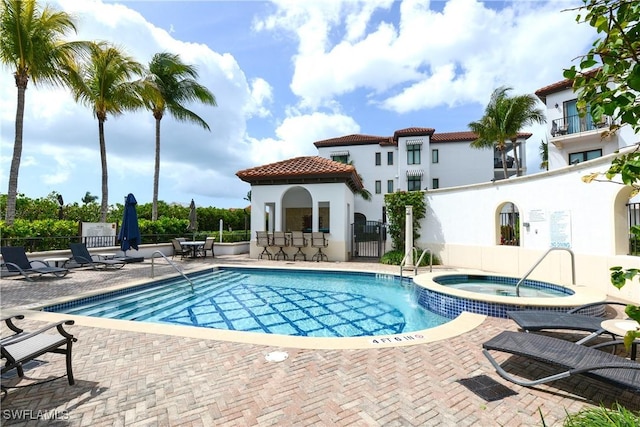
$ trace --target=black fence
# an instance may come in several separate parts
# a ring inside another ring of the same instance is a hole
[[[500,214],[500,230],[501,236],[500,241],[500,245],[519,246],[519,212],[504,212]]]
[[[42,237],[0,238],[0,246],[23,246],[27,252],[36,252],[69,249],[71,243],[85,243],[87,247],[92,248],[119,246],[120,242],[113,236],[59,236],[55,237]],[[184,237],[190,240],[204,240],[208,237],[213,237],[219,240],[219,232],[209,233],[199,233],[168,234],[159,234],[141,235],[141,244],[156,244],[169,243],[171,239],[178,237]],[[228,243],[246,241],[250,240],[251,234],[249,230],[223,232],[223,242]]]

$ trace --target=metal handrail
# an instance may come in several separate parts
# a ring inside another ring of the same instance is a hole
[[[417,262],[413,267],[414,271],[414,277],[417,273],[418,269],[424,257],[427,252],[431,255],[431,251],[428,249],[424,249],[421,254]],[[400,277],[403,278],[403,269],[406,264],[407,260],[407,255],[406,253],[400,264]],[[413,246],[411,253],[412,260],[417,254],[417,248]],[[433,258],[434,257],[430,256],[430,272],[432,272],[432,264]]]
[[[432,265],[433,257],[431,251],[428,249],[424,249],[418,261],[414,267],[415,267],[414,275],[417,274],[417,270],[421,263],[423,259],[425,254],[428,252],[430,255],[430,261],[429,268],[430,266],[429,272],[432,272],[432,268],[433,264]]]
[[[572,284],[575,285],[575,265],[574,254],[572,250],[568,248],[556,247],[552,247],[547,250],[540,258],[530,269],[518,282],[516,285],[516,296],[520,296],[519,290],[520,286],[525,280],[549,253],[555,250],[563,250],[569,252],[571,256],[572,276]]]
[[[191,284],[192,290],[193,290],[194,285],[192,281],[188,278],[180,268],[165,256],[165,254],[158,250],[157,250],[152,253],[151,258],[151,277],[154,278],[154,261],[156,257],[153,255],[158,254],[163,258],[180,274]]]

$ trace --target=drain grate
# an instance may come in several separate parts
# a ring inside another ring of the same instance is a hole
[[[457,381],[478,396],[489,402],[500,400],[508,396],[517,395],[516,392],[501,384],[486,375],[479,375],[479,376],[462,379]]]

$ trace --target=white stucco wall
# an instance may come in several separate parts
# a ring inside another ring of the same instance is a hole
[[[255,258],[262,252],[262,248],[256,245],[256,231],[264,231],[268,212],[270,217],[269,229],[266,231],[300,231],[284,229],[284,212],[287,207],[294,207],[311,206],[313,210],[313,218],[312,231],[318,231],[318,208],[325,203],[329,203],[330,227],[330,232],[326,234],[329,241],[328,247],[322,251],[328,255],[330,261],[347,261],[350,256],[350,226],[354,218],[354,194],[345,183],[324,183],[322,184],[311,184],[289,185],[284,184],[270,185],[252,185],[252,197],[251,228],[253,235],[250,250],[250,257]],[[303,250],[308,259],[318,250],[309,246]],[[291,257],[296,252],[296,248],[289,248],[284,250]],[[305,205],[309,195],[311,199],[311,205]],[[298,199],[302,203],[295,203]]]
[[[617,265],[640,268],[640,257],[626,255],[628,246],[628,229],[626,208],[631,188],[609,182],[583,183],[582,177],[592,172],[607,170],[614,155],[553,171],[486,184],[429,191],[425,196],[428,206],[427,216],[421,223],[421,237],[416,246],[431,249],[447,265],[474,268],[522,277],[554,242],[566,243],[575,254],[576,270],[576,283],[640,302],[640,286],[632,284],[618,291],[609,283],[609,267]],[[499,246],[499,232],[498,213],[505,202],[514,202],[520,214],[520,247]],[[571,266],[569,253],[558,251],[550,254],[533,273],[531,277],[571,284]]]
[[[546,98],[546,111],[549,147],[548,151],[549,161],[549,170],[559,169],[568,165],[569,154],[597,149],[602,149],[603,156],[609,155],[620,149],[640,142],[640,135],[635,134],[629,126],[623,126],[613,135],[606,138],[601,137],[602,132],[609,128],[598,129],[557,137],[551,136],[551,129],[554,120],[563,118],[564,112],[564,102],[574,100],[578,98],[571,88],[550,94]]]
[[[425,160],[428,164],[430,171],[423,187],[432,189],[432,179],[438,177],[440,188],[451,187],[476,183],[489,182],[493,179],[494,172],[493,163],[493,149],[471,149],[469,142],[455,142],[437,143],[431,142],[425,153]],[[432,163],[432,155],[431,150],[438,149],[438,155],[439,159],[438,163]]]

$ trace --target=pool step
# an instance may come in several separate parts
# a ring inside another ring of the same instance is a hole
[[[130,319],[132,313],[149,306],[154,312],[168,306],[187,301],[191,304],[195,301],[208,297],[204,294],[221,287],[241,280],[246,276],[232,272],[223,272],[214,276],[195,277],[192,281],[194,285],[194,291],[188,282],[181,278],[168,282],[156,287],[149,287],[124,294],[111,297],[102,304],[95,306],[93,310],[87,311],[82,305],[66,311],[69,314],[76,314],[92,316],[98,315],[102,317],[121,319]],[[130,300],[136,298],[135,302]]]

